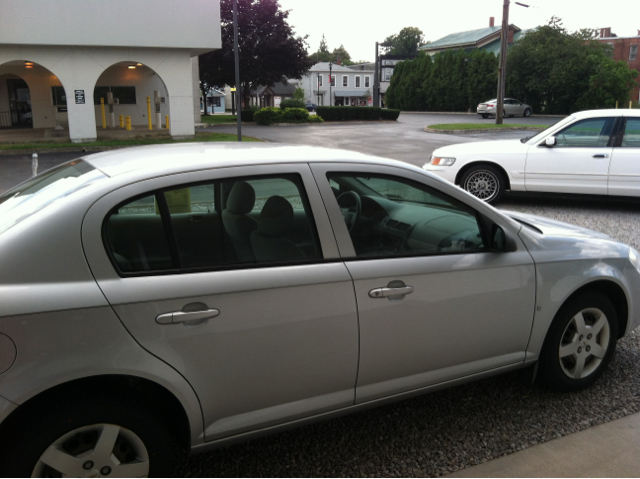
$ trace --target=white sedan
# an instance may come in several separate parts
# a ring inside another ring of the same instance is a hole
[[[534,136],[517,140],[482,142],[453,145],[437,149],[423,168],[461,187],[478,198],[490,203],[498,202],[505,190],[626,196],[640,196],[640,110],[609,109],[578,112],[573,114]]]

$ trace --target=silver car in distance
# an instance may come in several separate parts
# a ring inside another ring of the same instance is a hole
[[[196,452],[508,371],[538,365],[539,376],[555,389],[570,391],[590,386],[603,372],[614,354],[617,340],[639,325],[640,253],[599,233],[527,214],[503,214],[459,188],[411,165],[345,151],[293,146],[244,144],[177,144],[104,152],[72,161],[38,175],[0,197],[0,471],[9,476],[161,476],[171,474],[174,445]]]

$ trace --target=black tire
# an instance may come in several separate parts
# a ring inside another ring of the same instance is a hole
[[[610,300],[599,292],[587,292],[569,301],[557,313],[546,336],[540,359],[540,377],[554,389],[562,391],[576,391],[592,385],[602,374],[614,356],[618,332],[618,320],[616,312]],[[585,327],[580,330],[576,325],[581,323]],[[597,357],[595,351],[600,351],[602,358]],[[600,321],[604,324],[598,327]]]
[[[523,113],[523,117],[529,117],[531,115],[531,111],[528,107]]]
[[[489,117],[489,115],[487,114],[481,114],[481,117],[485,119]]]
[[[71,398],[67,397],[53,404],[39,405],[22,414],[22,421],[5,432],[0,449],[0,470],[5,477],[31,477],[36,471],[36,464],[40,470],[49,466],[40,466],[43,454],[65,435],[78,429],[82,430],[81,436],[74,435],[73,439],[83,447],[92,448],[89,441],[93,436],[97,444],[103,426],[111,427],[118,426],[117,441],[113,447],[113,453],[120,455],[119,460],[124,464],[140,460],[139,452],[148,456],[148,477],[163,477],[172,476],[175,450],[173,439],[161,418],[157,416],[148,408],[134,400],[115,396],[94,397],[90,399],[85,396]],[[131,436],[131,432],[144,445],[144,451],[131,446],[123,434]],[[86,474],[94,469],[98,471],[108,465],[97,463],[87,469]],[[87,450],[83,452],[70,451],[66,449],[69,439],[65,444],[65,454],[71,455],[86,454]],[[55,477],[55,469],[43,473],[51,477]],[[28,404],[22,407],[29,408]]]
[[[506,183],[503,173],[493,166],[489,165],[480,165],[469,168],[462,176],[460,185],[465,190],[480,199],[490,204],[494,204],[500,200],[504,194]]]

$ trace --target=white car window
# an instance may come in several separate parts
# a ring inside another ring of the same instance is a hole
[[[606,118],[595,118],[582,120],[577,122],[556,134],[556,147],[603,147],[608,145],[615,120],[614,116]]]
[[[627,118],[625,128],[624,135],[622,141],[621,146],[624,147],[640,148],[640,118]]]

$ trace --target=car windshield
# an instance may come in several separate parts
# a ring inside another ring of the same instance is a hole
[[[549,130],[558,126],[563,125],[570,122],[576,118],[569,116],[551,125],[542,131],[535,135],[527,137],[520,139],[521,143],[525,143],[531,140],[534,142],[536,142],[540,140],[546,136]]]
[[[75,160],[48,170],[8,191],[0,196],[0,234],[4,232],[35,213],[60,200],[107,176],[89,164],[81,160]]]

